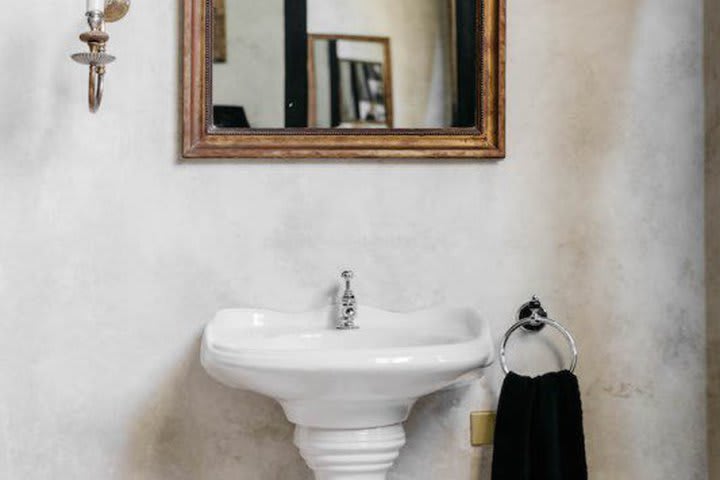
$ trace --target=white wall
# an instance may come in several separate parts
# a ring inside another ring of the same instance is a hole
[[[449,6],[447,0],[308,0],[308,29],[309,33],[381,36],[390,38],[392,59],[394,124],[395,128],[426,128],[450,126],[452,122],[452,76],[450,72],[450,31]]]
[[[227,62],[213,64],[213,104],[218,105],[243,106],[252,128],[282,128],[285,123],[285,45],[284,6],[283,0],[226,0],[227,42]]]
[[[509,2],[508,159],[502,162],[234,162],[184,163],[179,159],[180,14],[178,1],[135,2],[127,21],[111,26],[110,51],[120,58],[109,70],[105,106],[97,117],[85,113],[86,72],[66,57],[81,47],[76,37],[83,27],[82,2],[7,3],[0,19],[0,56],[6,69],[0,79],[0,477],[9,480],[161,480],[310,479],[309,473],[291,443],[292,430],[275,404],[254,394],[231,391],[212,382],[198,366],[197,348],[202,326],[219,307],[252,305],[295,310],[327,304],[335,293],[340,269],[349,266],[356,270],[359,302],[402,311],[442,303],[475,305],[485,313],[499,338],[520,301],[536,291],[578,337],[590,464],[593,480],[705,479],[705,322],[703,280],[703,170],[702,17],[700,0]],[[486,480],[487,454],[466,444],[469,410],[489,405],[499,383],[498,368],[492,368],[488,381],[422,401],[407,427],[411,437],[391,480]],[[21,18],[31,18],[41,35],[28,36]]]

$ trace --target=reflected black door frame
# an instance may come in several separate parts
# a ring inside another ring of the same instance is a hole
[[[478,0],[456,0],[456,27],[457,37],[456,41],[457,47],[457,103],[452,127],[471,127],[476,126],[477,122],[476,100],[478,91],[478,39],[476,25],[477,9],[481,7]]]
[[[307,0],[284,0],[285,44],[285,128],[306,128],[308,124],[309,87],[307,65],[308,57]]]

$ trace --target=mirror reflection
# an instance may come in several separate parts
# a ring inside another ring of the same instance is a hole
[[[390,42],[388,38],[378,37],[360,37],[332,35],[310,35],[310,59],[308,63],[309,73],[309,126],[321,128],[393,128],[392,110],[392,84]]]
[[[477,0],[262,0],[212,0],[212,112],[214,127],[237,129],[317,128],[328,129],[412,129],[476,126],[477,70],[477,36],[475,27],[478,10]]]

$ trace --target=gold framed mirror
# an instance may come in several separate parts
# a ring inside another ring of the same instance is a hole
[[[505,157],[505,0],[262,0],[185,0],[183,154],[187,158],[449,158],[501,158]]]

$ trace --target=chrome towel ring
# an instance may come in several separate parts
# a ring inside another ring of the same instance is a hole
[[[547,317],[545,310],[543,309],[540,301],[537,296],[533,296],[532,300],[521,307],[518,314],[519,320],[506,333],[503,339],[500,349],[500,363],[503,370],[506,375],[510,373],[507,363],[506,354],[507,343],[514,332],[521,328],[531,332],[536,332],[541,330],[548,325],[556,329],[564,336],[568,343],[572,352],[572,360],[568,371],[574,372],[578,362],[578,351],[575,340],[569,331],[559,323]]]

